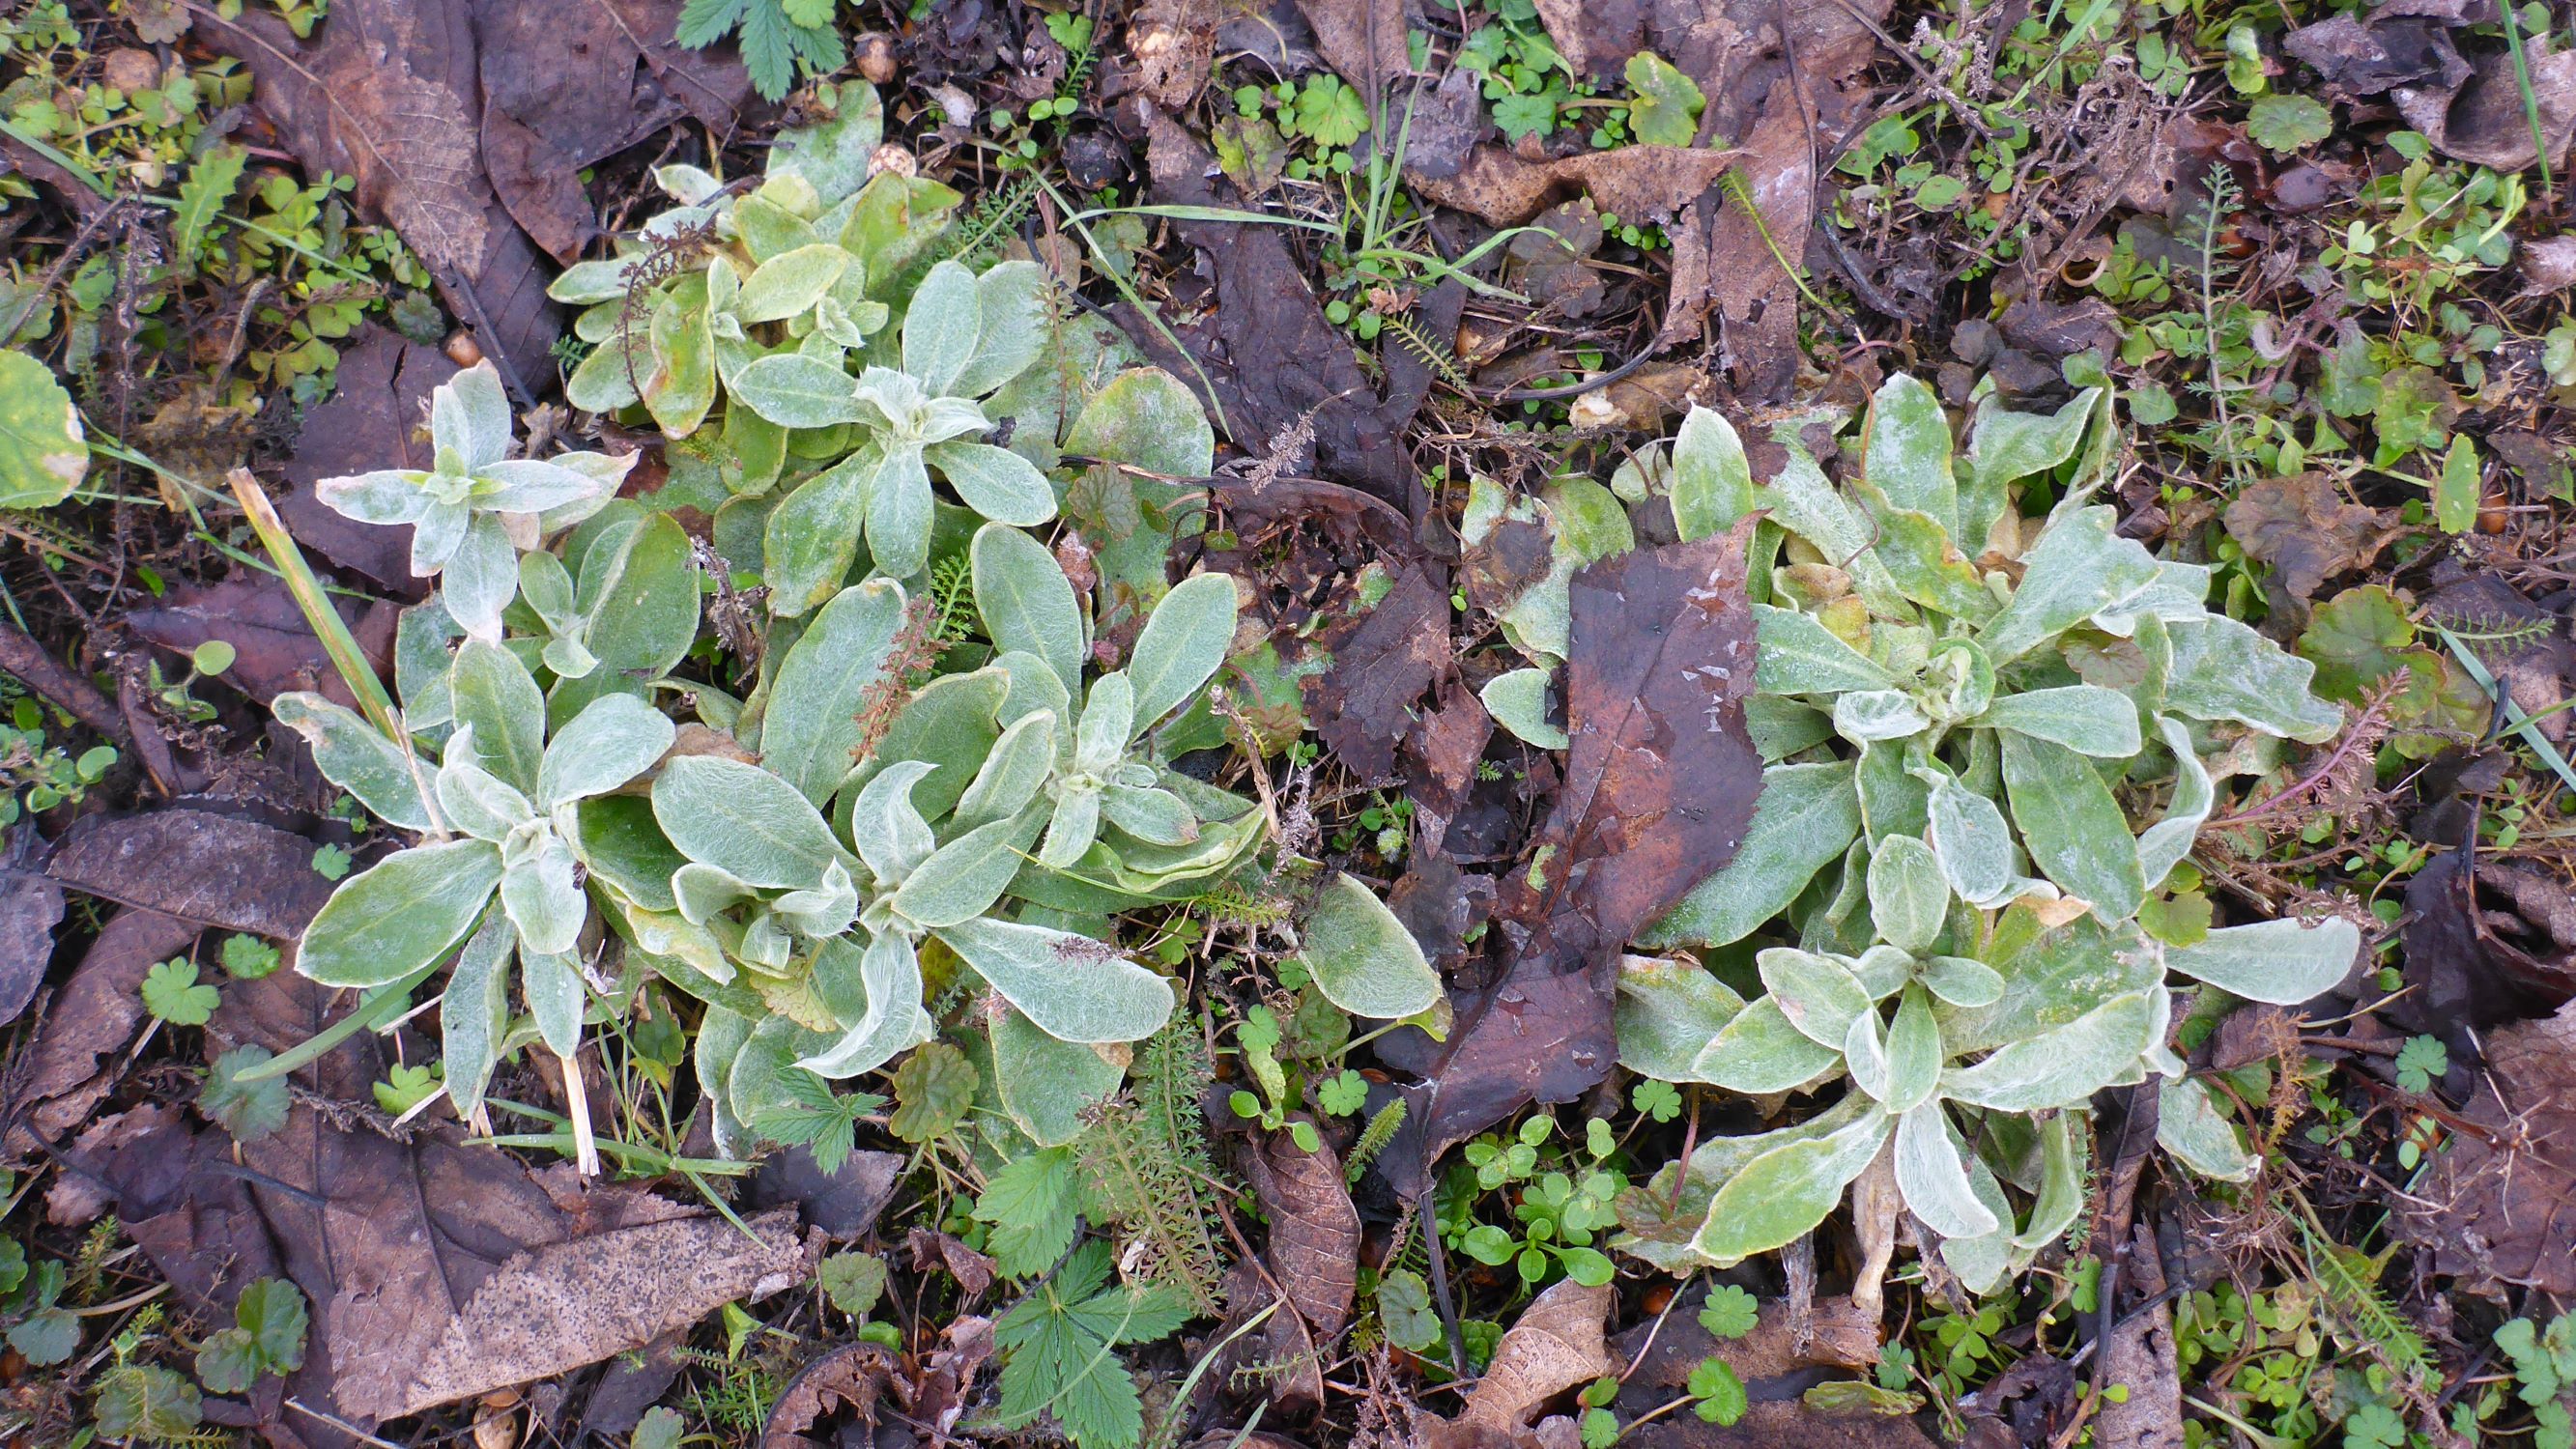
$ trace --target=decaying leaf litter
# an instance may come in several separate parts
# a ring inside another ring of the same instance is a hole
[[[1278,1444],[2451,1442],[2566,1431],[2557,1032],[2576,947],[2559,826],[2568,671],[2555,513],[2570,497],[2569,18],[2545,7],[2158,9],[1156,3],[1114,10],[600,0],[566,9],[254,2],[235,15],[142,1],[10,18],[9,677],[9,1249],[0,1259],[0,1422],[39,1441],[554,1439]],[[243,520],[264,489],[299,553]]]

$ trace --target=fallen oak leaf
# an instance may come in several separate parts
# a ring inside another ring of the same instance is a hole
[[[1398,1194],[1415,1199],[1431,1184],[1431,1166],[1446,1150],[1531,1102],[1568,1101],[1601,1080],[1616,1055],[1612,985],[1618,951],[1739,849],[1761,787],[1761,763],[1743,722],[1743,700],[1753,691],[1754,625],[1744,590],[1746,548],[1755,519],[1750,515],[1726,535],[1605,557],[1576,572],[1571,581],[1565,779],[1528,861],[1503,880],[1501,912],[1512,935],[1510,968],[1499,983],[1458,1003],[1456,1026],[1443,1046],[1410,1029],[1380,1039],[1380,1058],[1423,1079],[1408,1090],[1413,1106],[1379,1164]]]
[[[278,16],[254,11],[230,18],[196,7],[197,36],[253,73],[257,103],[310,176],[330,172],[352,177],[358,207],[385,218],[429,269],[453,310],[473,327],[477,340],[524,400],[561,328],[544,291],[547,281],[539,250],[511,218],[492,187],[481,153],[473,0],[340,0],[311,40],[299,39]]]
[[[392,1136],[325,1107],[364,1099],[388,1066],[373,1034],[360,1031],[297,1073],[301,1087],[281,1129],[237,1145],[221,1131],[156,1133],[115,1154],[101,1172],[119,1191],[119,1217],[192,1307],[222,1307],[238,1288],[232,1264],[276,1264],[303,1292],[313,1312],[313,1346],[288,1384],[297,1398],[367,1426],[598,1362],[690,1326],[727,1301],[763,1296],[808,1279],[819,1250],[786,1208],[734,1222],[633,1188],[580,1189],[564,1167],[536,1173],[500,1149],[465,1143],[453,1125],[416,1126]],[[339,994],[282,971],[231,986],[206,1033],[209,1057],[247,1045],[282,1051],[328,1026]]]

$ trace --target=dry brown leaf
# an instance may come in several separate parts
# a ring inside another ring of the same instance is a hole
[[[1705,194],[1740,154],[1734,151],[1637,144],[1540,162],[1529,161],[1508,150],[1492,146],[1478,147],[1455,176],[1446,178],[1411,177],[1415,186],[1428,200],[1473,214],[1497,226],[1526,223],[1566,189],[1586,192],[1601,211],[1617,214],[1623,222],[1664,221]]]
[[[295,939],[332,891],[334,885],[310,867],[316,842],[257,821],[203,810],[174,808],[123,818],[92,816],[78,823],[58,844],[47,873],[67,887],[133,907],[278,940]]]
[[[240,58],[253,74],[258,106],[274,124],[284,144],[311,173],[330,171],[355,179],[355,200],[363,210],[384,217],[426,264],[454,311],[471,326],[484,349],[525,394],[530,379],[542,379],[559,324],[543,293],[547,280],[538,250],[499,201],[482,162],[473,0],[340,0],[310,40],[298,40],[279,17],[256,10],[228,19],[198,7],[196,34],[220,52]]]
[[[1365,95],[1374,91],[1379,83],[1404,73],[1408,67],[1407,25],[1403,0],[1297,0],[1297,7],[1315,33],[1318,52],[1331,67]]]
[[[39,871],[23,868],[26,855],[41,843],[32,820],[12,831],[5,847],[8,859],[0,864],[0,1025],[15,1020],[41,986],[54,954],[54,929],[65,913],[66,903],[61,887]]]
[[[1434,1446],[1507,1441],[1544,1402],[1571,1387],[1619,1370],[1605,1343],[1605,1320],[1616,1299],[1609,1286],[1588,1287],[1567,1279],[1540,1293],[1502,1339],[1459,1415],[1429,1435]]]
[[[2242,490],[2224,511],[2225,527],[2251,557],[2274,566],[2275,602],[2291,605],[2296,617],[2304,617],[2307,605],[2327,578],[2368,565],[2387,541],[2402,530],[2383,527],[2378,511],[2348,501],[2323,473],[2311,471],[2287,477],[2260,480]]]
[[[594,1363],[696,1322],[729,1300],[762,1298],[804,1280],[812,1261],[792,1210],[781,1209],[746,1219],[750,1237],[714,1214],[689,1214],[605,1232],[513,1256],[460,1303],[437,1335],[423,1342],[414,1318],[395,1325],[367,1312],[370,1328],[347,1323],[353,1303],[346,1288],[336,1308],[331,1346],[342,1406],[381,1419],[405,1416],[501,1387],[541,1379]]]
[[[2448,156],[2505,172],[2528,169],[2539,155],[2521,84],[2507,55],[2498,51],[2481,56],[2464,82],[2445,88],[2398,87],[2391,93],[2401,115],[2434,146]],[[2569,154],[2571,137],[2576,137],[2576,50],[2554,51],[2547,37],[2534,36],[2525,47],[2531,104],[2538,108],[2540,133],[2547,142],[2551,164],[2560,165]]]
[[[1324,1338],[1338,1333],[1347,1324],[1355,1295],[1361,1221],[1349,1193],[1340,1161],[1328,1144],[1311,1154],[1298,1149],[1287,1130],[1267,1134],[1250,1155],[1254,1188],[1271,1226],[1267,1255],[1271,1272],[1292,1305]]]
[[[2186,1442],[2182,1419],[2183,1405],[2171,1311],[2161,1296],[2165,1287],[2153,1228],[2137,1226],[2135,1248],[2130,1256],[2136,1294],[2153,1302],[2151,1310],[2122,1317],[2112,1328],[2103,1366],[2109,1382],[2126,1387],[2125,1396],[2104,1399],[2097,1415],[2094,1443],[2149,1449],[2182,1449]]]
[[[1208,80],[1215,43],[1215,5],[1212,0],[1147,0],[1134,13],[1127,31],[1128,45],[1139,71],[1139,82],[1144,94],[1165,110],[1174,112],[1186,107]]]
[[[220,1129],[149,1132],[95,1168],[117,1192],[119,1216],[194,1312],[227,1318],[243,1283],[262,1275],[292,1277],[311,1307],[312,1343],[287,1390],[302,1401],[368,1425],[601,1361],[693,1324],[726,1302],[758,1297],[805,1279],[815,1254],[788,1209],[751,1218],[749,1236],[720,1216],[631,1187],[587,1187],[567,1164],[536,1173],[500,1149],[467,1144],[452,1125],[417,1124],[399,1137],[360,1123],[359,1102],[388,1068],[375,1035],[361,1032],[295,1076],[299,1091],[282,1129],[237,1145]],[[206,1032],[208,1056],[246,1045],[281,1051],[331,1024],[339,996],[286,971],[231,985]]]
[[[16,1105],[25,1115],[14,1119],[0,1153],[19,1161],[82,1124],[107,1095],[114,1083],[101,1070],[100,1061],[121,1051],[133,1040],[142,1019],[141,986],[152,965],[185,951],[203,929],[197,923],[147,910],[126,910],[109,921],[89,947],[67,985],[52,1000],[26,1058],[25,1075],[12,1087]]]
[[[2511,1285],[2525,1285],[2556,1296],[2576,1292],[2576,1175],[2567,1164],[2576,1163],[2576,1001],[2547,1017],[2501,1027],[2484,1038],[2486,1061],[2495,1089],[2476,1092],[2465,1113],[2482,1132],[2459,1132],[2435,1159],[2432,1179],[2400,1203],[2399,1223],[2405,1235],[2432,1255],[2434,1272],[2457,1277],[2460,1290],[2500,1298]]]
[[[862,1341],[845,1344],[804,1365],[782,1390],[763,1424],[758,1449],[809,1449],[819,1441],[806,1433],[827,1415],[843,1407],[858,1414],[869,1429],[877,1425],[876,1403],[896,1378],[898,1366],[893,1354],[878,1344]]]

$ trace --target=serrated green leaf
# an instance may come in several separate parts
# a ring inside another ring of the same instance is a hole
[[[173,262],[185,273],[193,274],[210,225],[235,190],[249,155],[242,146],[228,144],[209,149],[195,160],[181,185],[171,227]]]
[[[152,965],[139,991],[146,1010],[156,1019],[169,1025],[187,1027],[205,1025],[221,1002],[217,987],[199,982],[197,965],[185,959],[175,959]]]
[[[273,1054],[265,1048],[249,1044],[224,1052],[211,1063],[206,1081],[199,1095],[198,1108],[206,1117],[224,1127],[238,1144],[263,1140],[285,1126],[292,1106],[287,1078],[281,1075],[246,1082],[239,1079],[244,1073],[273,1059]]]
[[[1640,51],[1627,60],[1624,73],[1633,96],[1629,108],[1629,128],[1638,141],[1652,145],[1684,147],[1692,144],[1706,99],[1698,84],[1653,51]]]

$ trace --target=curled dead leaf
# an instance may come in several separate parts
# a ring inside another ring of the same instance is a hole
[[[1249,1156],[1255,1191],[1271,1225],[1268,1252],[1270,1270],[1292,1305],[1324,1338],[1338,1333],[1348,1321],[1355,1294],[1361,1226],[1338,1158],[1328,1144],[1311,1154],[1298,1148],[1287,1131],[1268,1133]]]
[[[1472,1446],[1506,1443],[1546,1401],[1573,1387],[1619,1370],[1605,1343],[1605,1321],[1616,1297],[1608,1286],[1588,1287],[1567,1279],[1552,1286],[1536,1297],[1500,1341],[1486,1370],[1455,1419],[1443,1421],[1424,1414],[1427,1449],[1468,1449]]]

